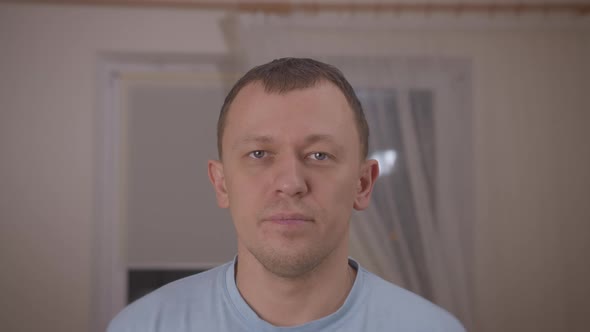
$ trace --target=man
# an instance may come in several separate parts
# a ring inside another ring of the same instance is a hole
[[[230,210],[237,234],[238,252],[234,261],[206,272],[169,284],[130,305],[111,322],[109,332],[140,331],[349,331],[460,332],[464,330],[459,322],[439,307],[368,272],[348,257],[349,221],[353,209],[366,209],[378,172],[376,160],[367,160],[368,129],[361,105],[350,85],[337,68],[311,59],[283,58],[252,69],[236,83],[226,98],[218,121],[218,138],[219,160],[209,162],[209,176],[214,188],[219,206]]]

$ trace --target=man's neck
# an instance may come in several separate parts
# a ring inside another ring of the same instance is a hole
[[[347,253],[327,258],[314,270],[299,278],[285,278],[277,276],[266,269],[248,252],[239,252],[236,278],[237,287],[241,295],[251,308],[264,320],[276,326],[291,326],[303,324],[330,315],[339,309],[347,298],[356,277],[356,272],[348,263]]]

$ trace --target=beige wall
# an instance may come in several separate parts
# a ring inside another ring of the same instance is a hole
[[[588,296],[590,271],[584,262],[588,252],[590,210],[586,202],[590,195],[588,171],[590,165],[589,134],[585,127],[590,123],[589,80],[584,71],[590,63],[583,55],[584,35],[571,31],[507,32],[488,35],[487,45],[476,51],[475,91],[477,143],[478,183],[477,263],[476,275],[479,303],[480,322],[484,323],[487,331],[585,331],[588,325]]]
[[[587,51],[589,30],[579,32],[567,29],[538,30],[522,29],[494,29],[472,32],[400,33],[391,38],[395,47],[410,53],[465,55],[473,59],[477,200],[475,269],[476,293],[479,331],[585,331],[589,323],[589,287],[590,270],[587,261],[590,238],[590,209],[587,202],[590,197],[590,135],[587,127],[590,122],[590,81],[587,74],[590,63]]]
[[[477,180],[476,261],[475,275],[479,331],[583,331],[589,324],[590,268],[587,262],[590,228],[590,167],[589,132],[586,128],[590,121],[590,30],[505,28],[452,29],[428,30],[407,29],[374,38],[370,43],[383,43],[383,53],[466,56],[473,60]],[[90,326],[91,305],[95,152],[96,66],[98,53],[106,51],[158,53],[224,53],[226,49],[218,22],[223,13],[156,9],[107,8],[0,4],[0,223],[0,331],[88,331]],[[333,53],[350,46],[334,43]],[[363,44],[353,47],[361,51]]]
[[[590,197],[590,133],[587,128],[590,123],[590,81],[587,74],[590,63],[587,51],[589,30],[582,32],[566,29],[492,29],[469,32],[442,31],[430,33],[404,32],[391,36],[391,44],[407,53],[459,55],[473,59],[477,196],[475,271],[476,293],[479,331],[585,331],[589,324],[590,296],[588,256],[590,239],[590,209],[587,202]]]
[[[2,265],[0,276],[0,331],[89,331],[91,308],[93,218],[95,193],[94,181],[95,161],[96,69],[98,53],[106,51],[140,52],[210,53],[225,52],[225,47],[217,21],[221,14],[210,12],[184,12],[176,10],[120,8],[116,9],[64,6],[55,7],[0,4],[0,221],[0,254]]]

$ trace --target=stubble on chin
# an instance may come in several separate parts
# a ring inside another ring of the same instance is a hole
[[[305,252],[287,253],[275,248],[257,248],[247,249],[265,269],[278,277],[288,279],[298,279],[303,278],[319,266],[329,253],[323,253],[319,250],[310,250]]]

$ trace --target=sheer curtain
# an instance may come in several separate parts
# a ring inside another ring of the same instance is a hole
[[[351,222],[351,255],[367,268],[380,276],[427,298],[457,315],[469,330],[472,325],[472,253],[473,194],[471,137],[469,64],[467,60],[432,56],[420,57],[401,56],[384,51],[377,40],[389,33],[387,23],[372,17],[358,17],[354,15],[274,16],[240,14],[228,17],[224,26],[229,48],[246,69],[282,56],[307,56],[328,62],[340,68],[353,85],[363,105],[370,128],[370,156],[380,161],[381,174],[376,184],[370,207],[365,211],[354,213]],[[373,37],[377,41],[368,44],[364,39]]]

